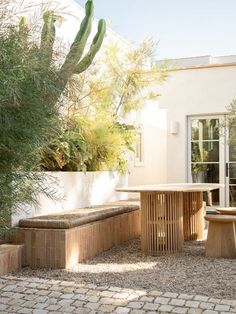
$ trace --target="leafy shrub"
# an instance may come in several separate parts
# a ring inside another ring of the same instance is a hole
[[[66,126],[61,135],[53,140],[50,145],[45,148],[42,154],[42,169],[47,171],[92,171],[117,170],[121,172],[125,172],[127,164],[127,150],[133,150],[133,148],[135,141],[136,132],[133,126],[118,123],[112,116],[101,114],[94,117],[82,116],[75,116],[68,121]]]

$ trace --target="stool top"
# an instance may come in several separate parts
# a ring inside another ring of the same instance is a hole
[[[236,222],[236,214],[235,216],[233,215],[207,215],[203,218],[205,218],[205,220],[212,222],[216,222],[220,223],[220,222],[224,223],[229,222]]]
[[[225,208],[221,207],[223,208],[216,208],[217,213],[229,215],[236,215],[236,207],[223,207]]]

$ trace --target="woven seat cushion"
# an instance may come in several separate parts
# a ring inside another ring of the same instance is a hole
[[[85,208],[76,210],[59,213],[42,216],[35,217],[26,219],[21,219],[19,222],[19,227],[30,228],[36,228],[59,229],[68,229],[104,219],[133,211],[139,209],[139,204],[136,202],[129,203],[121,202],[116,203],[108,204],[105,205]]]

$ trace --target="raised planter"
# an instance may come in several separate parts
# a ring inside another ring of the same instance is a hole
[[[104,204],[104,203],[127,199],[129,194],[125,193],[118,193],[114,191],[118,187],[123,187],[128,185],[128,175],[122,175],[116,172],[103,171],[105,172],[89,172],[85,173],[81,172],[50,172],[47,174],[56,179],[54,182],[50,179],[49,184],[49,188],[53,188],[61,199],[54,201],[44,196],[39,196],[39,206],[33,206],[28,208],[24,207],[21,212],[12,216],[12,225],[16,226],[21,218],[25,218],[38,216],[58,212],[67,211],[90,206]]]

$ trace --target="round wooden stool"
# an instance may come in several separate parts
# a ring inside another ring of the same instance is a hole
[[[225,207],[223,208],[216,208],[216,212],[220,214],[229,215],[236,215],[236,207]]]
[[[206,246],[206,257],[225,258],[236,258],[236,227],[235,229],[236,216],[230,215],[206,215],[205,218],[209,222],[209,226],[207,239]]]
[[[157,255],[177,252],[183,250],[183,197],[182,193],[172,192],[158,192],[141,192],[141,245],[142,251],[148,254],[156,256]]]

